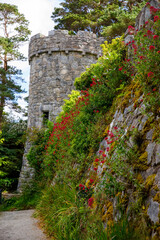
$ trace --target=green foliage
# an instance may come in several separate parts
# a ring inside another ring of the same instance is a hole
[[[34,168],[35,172],[35,179],[39,178],[38,179],[40,180],[43,176],[44,164],[43,162],[44,158],[44,152],[45,146],[49,137],[49,129],[44,129],[38,130],[36,128],[34,132],[33,130],[30,134],[30,138],[29,136],[31,143],[32,141],[32,146],[30,149],[29,153],[27,154],[27,158],[30,165],[30,166]],[[48,123],[48,125],[52,125],[50,127],[51,130],[53,124]]]
[[[0,187],[4,190],[16,190],[19,175],[21,167],[23,153],[24,149],[25,135],[26,126],[26,122],[21,120],[18,122],[8,120],[7,119],[3,125],[2,133],[1,137],[4,138],[4,139],[0,146],[0,157],[1,155],[0,162]]]
[[[123,41],[123,40],[122,36],[121,38],[114,39],[113,38],[112,43],[108,44],[107,40],[103,45],[102,43],[103,56],[99,58],[96,64],[92,64],[91,67],[86,70],[86,72],[82,73],[80,77],[76,79],[74,84],[77,90],[83,90],[89,88],[93,78],[99,79],[99,82],[105,84],[105,86],[106,92],[103,94],[107,94],[107,90],[109,92],[108,94],[115,96],[115,91],[120,85],[123,81],[126,85],[127,77],[124,73],[118,71],[120,65],[126,54],[126,48]],[[101,84],[99,88],[101,92]]]
[[[128,26],[133,25],[135,24],[135,20],[142,8],[145,4],[148,1],[144,0],[146,1],[121,1],[121,3],[122,5],[116,3],[116,2],[107,6],[104,10],[103,16],[101,17],[100,21],[101,21],[108,24],[104,24],[102,35],[106,37],[108,41],[111,41],[113,38],[121,36],[126,30]]]
[[[91,31],[97,34],[98,36],[102,34],[107,37],[107,40],[111,40],[113,38],[121,36],[124,33],[128,26],[134,24],[136,18],[139,12],[146,1],[138,0],[140,1],[123,1],[125,0],[119,1],[115,0],[113,1],[105,0],[101,1],[97,0],[86,0],[88,1],[80,0],[81,1],[74,0],[72,1],[66,0],[61,3],[59,8],[55,8],[53,13],[51,17],[57,24],[54,29],[66,29],[75,33],[80,30]]]
[[[71,94],[68,95],[69,99],[64,99],[65,104],[62,106],[62,110],[61,112],[56,119],[57,122],[61,121],[62,116],[64,116],[66,112],[69,112],[74,106],[77,100],[80,95],[80,92],[75,90],[72,90]]]
[[[35,181],[35,178],[33,181],[29,182],[30,183],[23,188],[23,192],[21,194],[11,198],[7,199],[3,198],[2,200],[2,204],[0,207],[0,211],[6,211],[19,210],[35,208],[39,202],[41,197],[41,191],[43,186],[44,188],[44,183],[42,183]]]
[[[77,197],[77,193],[74,186],[60,183],[60,184],[56,183],[55,187],[47,187],[44,193],[40,203],[37,208],[40,216],[44,219],[45,225],[50,236],[54,236],[54,238],[60,240],[64,239],[71,240],[80,239],[78,240],[85,239],[108,239],[101,236],[107,237],[103,229],[102,223],[96,216],[92,214],[91,209],[87,208],[82,199],[81,200]]]

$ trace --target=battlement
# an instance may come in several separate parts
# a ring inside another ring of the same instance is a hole
[[[33,57],[45,53],[52,54],[52,52],[64,52],[67,54],[70,52],[78,52],[82,53],[82,55],[88,54],[97,56],[97,59],[101,54],[101,49],[100,45],[106,40],[102,37],[99,38],[93,33],[82,31],[77,31],[79,32],[75,35],[69,35],[67,30],[51,30],[53,31],[49,31],[49,35],[45,36],[41,34],[36,34],[35,36],[31,37],[29,47],[29,63]]]

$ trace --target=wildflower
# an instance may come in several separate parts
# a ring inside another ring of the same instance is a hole
[[[129,32],[134,30],[135,28],[134,27],[130,25],[129,27],[128,25],[128,30]]]
[[[121,67],[120,66],[119,71],[122,71],[123,68]]]
[[[143,58],[144,60],[144,56],[143,56],[138,57],[142,60]]]
[[[159,38],[159,36],[158,35],[154,35],[153,38],[154,40]]]
[[[95,181],[92,179],[90,179],[90,183],[93,183]]]
[[[157,53],[160,53],[160,51],[157,51]]]
[[[147,33],[147,35],[152,35],[153,34],[151,30],[148,30]]]
[[[155,49],[155,46],[151,45],[149,48],[150,52],[151,51]]]
[[[103,164],[105,161],[106,160],[102,160],[101,163]]]
[[[97,168],[95,166],[94,171],[97,171]]]
[[[158,10],[158,8],[154,8],[153,6],[150,6],[150,12],[152,13],[156,13]]]
[[[154,16],[154,22],[157,22],[155,21],[159,20],[159,16],[155,15],[157,16]]]
[[[156,87],[155,89],[154,87],[152,91],[156,91]]]
[[[145,24],[148,24],[148,21],[146,21]]]
[[[95,162],[99,162],[99,159],[97,158],[96,157]]]
[[[149,72],[148,75],[148,77],[153,77],[154,73],[153,72]]]
[[[91,207],[92,207],[94,200],[92,197],[88,199],[88,206]]]

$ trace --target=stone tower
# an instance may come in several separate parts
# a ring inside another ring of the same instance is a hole
[[[100,45],[104,42],[104,38],[98,38],[95,34],[83,31],[79,31],[76,35],[69,35],[67,30],[55,30],[49,32],[49,36],[38,34],[32,37],[30,41],[29,48],[30,77],[29,92],[28,126],[28,128],[42,128],[45,120],[54,121],[56,116],[60,113],[63,103],[63,99],[66,99],[68,95],[74,88],[74,81],[76,77],[80,76],[81,73],[85,71],[86,67],[96,62],[101,53],[101,49]],[[20,191],[23,184],[25,182],[33,176],[33,170],[29,166],[26,157],[26,155],[30,148],[30,144],[27,140],[23,161],[22,168],[19,180],[18,189]]]

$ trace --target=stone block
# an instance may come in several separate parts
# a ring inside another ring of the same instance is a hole
[[[159,216],[158,218],[159,212],[159,203],[154,201],[153,200],[152,198],[150,201],[149,209],[148,207],[147,213],[152,222],[154,222],[154,224],[159,221]]]
[[[154,141],[153,143],[149,143],[146,149],[147,153],[148,153],[147,160],[147,164],[149,165],[152,161],[153,157],[155,153],[155,147],[156,145]]]

